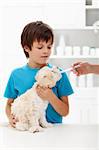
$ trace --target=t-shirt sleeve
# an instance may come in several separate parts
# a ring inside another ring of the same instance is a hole
[[[14,100],[17,96],[17,90],[15,88],[14,81],[13,72],[12,72],[9,78],[6,88],[4,93],[4,97],[9,98],[13,98]]]
[[[72,87],[68,78],[65,72],[64,74],[63,72],[62,77],[58,83],[57,88],[59,97],[66,96],[70,95],[74,93]]]

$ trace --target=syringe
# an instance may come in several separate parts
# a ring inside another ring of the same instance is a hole
[[[71,67],[70,68],[60,71],[61,73],[68,72],[81,66],[79,65],[75,65],[77,66]]]

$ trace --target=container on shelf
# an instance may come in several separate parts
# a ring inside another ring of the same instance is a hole
[[[64,56],[64,52],[62,47],[58,46],[56,48],[56,55],[59,56]]]
[[[82,55],[84,56],[88,56],[89,54],[89,48],[90,50],[89,46],[83,46],[82,49]]]
[[[72,50],[72,46],[66,46],[65,49],[65,55],[68,56],[72,56],[73,55]]]
[[[69,77],[72,87],[75,88],[77,87],[77,76],[72,72],[70,72]]]
[[[96,54],[95,54],[98,58],[99,56],[99,48],[96,48]]]
[[[73,55],[75,56],[79,56],[80,54],[81,49],[80,48],[79,46],[73,46]]]
[[[78,78],[78,87],[86,87],[86,76],[84,75],[80,76]]]
[[[92,0],[86,0],[86,5],[92,5]]]
[[[93,82],[93,74],[87,74],[89,75],[85,75],[87,76],[87,81],[86,79],[87,85],[87,87],[91,87],[90,88],[94,87]]]
[[[64,55],[65,47],[66,46],[65,43],[64,37],[65,36],[61,35],[59,40],[59,44],[56,48],[56,51],[57,55],[63,56]]]
[[[90,51],[89,55],[91,56],[95,56],[96,51],[95,47],[90,47]]]

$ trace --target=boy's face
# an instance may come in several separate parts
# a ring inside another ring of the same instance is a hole
[[[51,51],[52,45],[50,39],[46,44],[46,41],[42,41],[38,42],[38,41],[33,42],[33,45],[30,51],[28,48],[29,58],[29,62],[30,62],[34,65],[38,66],[39,67],[41,65],[46,64],[48,60],[51,53]]]

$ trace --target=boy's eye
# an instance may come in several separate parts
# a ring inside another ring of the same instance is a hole
[[[42,47],[38,47],[38,49],[42,49]]]
[[[51,49],[51,47],[48,47],[48,49]]]

